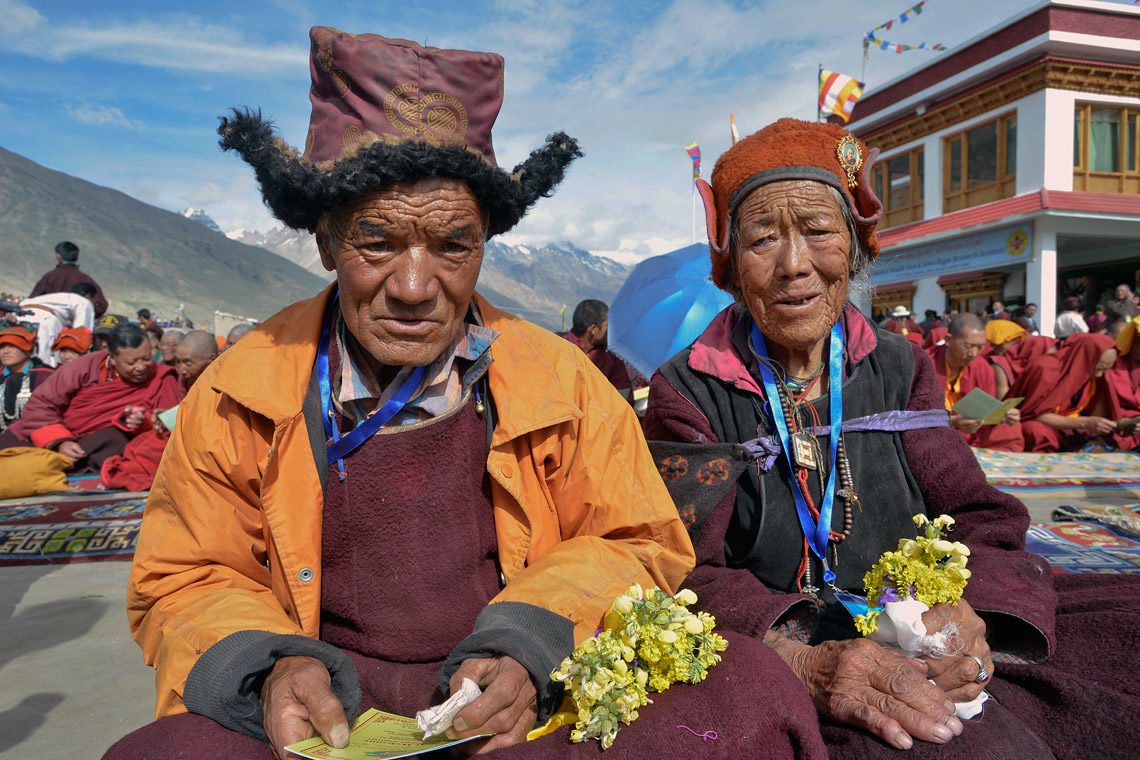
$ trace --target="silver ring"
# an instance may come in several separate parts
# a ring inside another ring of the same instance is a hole
[[[987,682],[990,679],[991,675],[987,670],[981,658],[973,654],[967,653],[964,655],[972,659],[978,664],[979,672],[976,678],[974,679],[976,683],[983,684]]]

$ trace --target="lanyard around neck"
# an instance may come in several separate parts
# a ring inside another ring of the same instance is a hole
[[[379,409],[342,437],[335,419],[335,412],[332,405],[331,370],[329,356],[333,339],[332,330],[339,301],[338,293],[332,299],[323,323],[316,361],[316,368],[322,408],[322,419],[326,437],[330,442],[327,447],[327,461],[329,465],[336,462],[341,480],[345,477],[343,459],[367,440],[396,415],[412,398],[426,373],[426,366],[416,367],[400,386],[395,394]]]
[[[827,550],[835,492],[837,451],[842,422],[842,388],[843,332],[838,322],[831,330],[829,352],[829,387],[831,435],[829,436],[830,470],[820,505],[818,523],[813,518],[800,485],[794,477],[795,464],[790,451],[790,438],[775,380],[769,361],[764,338],[754,322],[751,329],[751,338],[754,350],[759,358],[759,368],[770,410],[784,454],[793,473],[792,489],[798,517],[803,531],[814,554],[821,560],[824,570],[824,580],[831,585],[836,578],[828,563]]]

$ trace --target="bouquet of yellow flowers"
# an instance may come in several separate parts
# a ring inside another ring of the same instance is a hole
[[[942,515],[932,520],[922,513],[912,518],[917,526],[924,529],[924,534],[914,539],[901,539],[896,551],[885,552],[864,579],[869,611],[854,618],[857,631],[868,636],[876,632],[884,604],[916,600],[928,608],[940,603],[956,604],[960,599],[971,573],[966,567],[970,551],[964,543],[947,541],[942,532],[955,522],[949,515]]]
[[[594,636],[578,645],[551,675],[553,680],[563,682],[569,692],[559,712],[543,727],[534,731],[531,738],[575,720],[569,739],[575,743],[598,738],[603,749],[610,748],[622,723],[627,725],[638,717],[638,709],[650,703],[647,691],[663,692],[676,682],[697,683],[705,679],[709,667],[720,661],[720,653],[728,647],[725,639],[712,631],[716,623],[712,615],[702,612],[693,613],[686,608],[696,602],[696,593],[686,589],[673,596],[655,587],[644,592],[640,585],[635,585],[615,600],[605,615],[603,628]]]

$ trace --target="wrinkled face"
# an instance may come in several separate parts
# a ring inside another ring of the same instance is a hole
[[[946,335],[946,360],[948,364],[956,368],[965,367],[981,354],[987,344],[986,334],[983,329],[975,328],[967,328],[959,338],[951,334]]]
[[[438,358],[451,342],[467,312],[481,266],[486,225],[485,214],[466,183],[449,178],[434,178],[396,185],[364,196],[339,213],[322,216],[317,233],[323,265],[337,274],[341,313],[348,329],[379,366],[423,366]]]
[[[168,363],[172,362],[175,358],[175,350],[178,343],[178,336],[170,333],[164,333],[159,342],[159,347],[161,351],[162,361]]]
[[[80,357],[81,354],[77,350],[69,348],[61,348],[58,352],[59,361],[61,365],[72,361]]]
[[[1107,370],[1111,369],[1115,363],[1118,353],[1116,349],[1110,349],[1102,354],[1095,367],[1092,375],[1095,379],[1103,377]]]
[[[201,354],[194,350],[184,342],[175,348],[175,360],[173,366],[184,380],[186,386],[190,388],[215,357]]]
[[[154,368],[154,363],[149,341],[144,341],[136,348],[123,347],[110,355],[112,365],[121,378],[132,384],[140,384],[146,381],[152,373]]]
[[[29,353],[17,346],[10,343],[0,344],[0,366],[18,368],[22,367],[29,357]]]
[[[850,268],[851,236],[836,199],[824,183],[795,180],[776,182],[761,186],[748,195],[736,210],[740,244],[733,254],[736,258],[733,279],[743,293],[744,302],[766,339],[789,349],[807,349],[825,339],[838,319],[846,301]]]

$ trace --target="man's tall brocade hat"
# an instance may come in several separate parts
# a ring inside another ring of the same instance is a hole
[[[231,117],[223,117],[218,131],[223,150],[235,150],[254,168],[265,202],[276,217],[290,227],[313,231],[323,213],[342,207],[367,192],[428,177],[449,177],[465,181],[490,217],[488,236],[505,232],[515,225],[539,197],[548,196],[562,179],[567,165],[581,153],[575,140],[558,132],[509,173],[497,167],[490,133],[503,99],[503,58],[497,54],[421,47],[414,42],[367,34],[348,34],[325,27],[312,27],[310,60],[312,113],[303,156],[274,135],[272,125],[258,113],[234,110]]]
[[[872,260],[880,253],[875,228],[882,214],[882,205],[870,186],[871,168],[878,153],[878,149],[867,150],[861,141],[837,125],[784,118],[741,140],[719,157],[713,170],[711,184],[697,179],[697,188],[704,203],[714,282],[723,289],[728,283],[729,263],[729,234],[736,208],[756,188],[769,183],[786,180],[815,180],[838,189],[852,213],[858,237]]]

